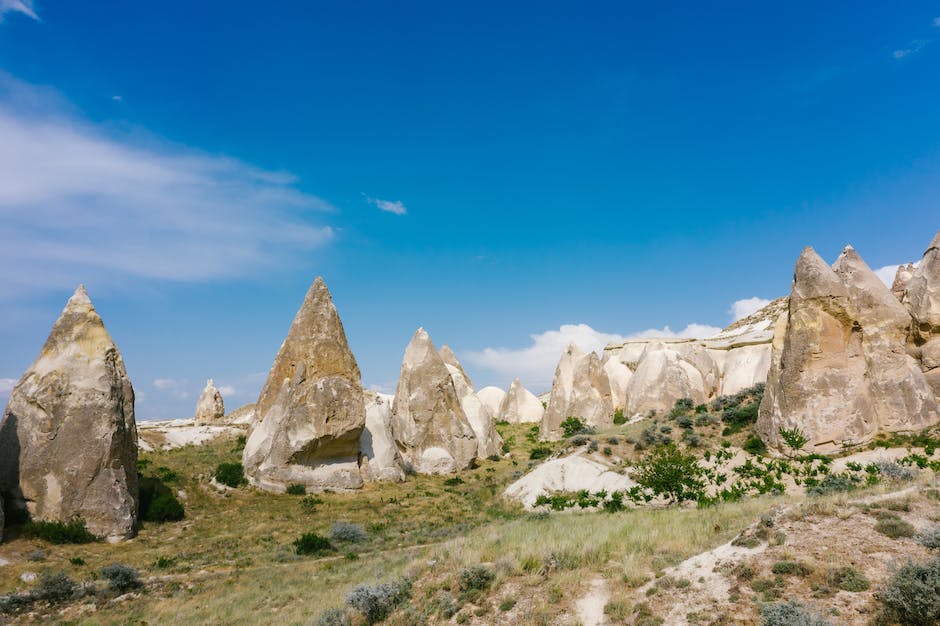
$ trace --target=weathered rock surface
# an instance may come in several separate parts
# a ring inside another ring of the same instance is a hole
[[[597,355],[593,352],[583,353],[575,344],[570,344],[562,355],[556,368],[550,398],[540,428],[540,438],[549,440],[558,439],[562,434],[561,423],[569,417],[577,417],[592,427],[603,428],[613,425],[613,410],[610,385],[607,375]]]
[[[421,327],[415,334],[405,351],[399,380],[392,407],[392,431],[399,451],[407,467],[418,473],[427,474],[448,473],[468,468],[477,456],[478,441],[459,400],[450,371],[437,351],[426,331]]]
[[[240,428],[227,424],[196,424],[194,419],[150,420],[142,420],[137,424],[138,432],[138,447],[140,451],[170,450],[192,445],[196,446],[203,445],[222,436],[236,436],[244,431]]]
[[[506,391],[494,386],[487,386],[476,392],[479,399],[489,408],[491,413],[498,419],[501,405],[506,395]]]
[[[503,495],[521,502],[527,509],[533,509],[538,496],[561,492],[568,493],[586,490],[592,493],[603,490],[609,493],[616,491],[627,491],[636,484],[627,476],[617,473],[609,466],[595,459],[588,458],[579,454],[575,454],[570,456],[546,461],[507,487]]]
[[[224,402],[220,391],[215,387],[212,379],[208,379],[205,388],[201,393],[197,403],[194,420],[198,424],[207,424],[223,422],[225,417]]]
[[[634,373],[617,358],[608,358],[603,367],[608,377],[611,390],[612,406],[616,409],[626,410],[627,402],[627,388]]]
[[[366,391],[365,396],[366,416],[365,427],[360,440],[360,451],[362,456],[361,469],[364,479],[368,481],[387,481],[400,482],[405,480],[404,465],[396,447],[391,428],[391,412],[392,396]]]
[[[904,299],[913,318],[911,338],[915,346],[915,352],[919,352],[923,369],[936,397],[940,398],[940,232],[939,231],[928,248],[918,266],[913,272],[907,287]]]
[[[469,378],[452,351],[445,344],[440,351],[441,357],[449,371],[462,408],[476,436],[478,445],[477,458],[483,458],[501,454],[502,440],[496,430],[494,415],[486,405],[475,394]]]
[[[358,464],[360,435],[365,425],[365,408],[359,368],[349,347],[341,321],[324,281],[319,276],[310,288],[277,355],[256,406],[256,420],[253,424],[243,454],[245,473],[250,483],[265,490],[284,491],[290,484],[302,484],[309,490],[360,488],[363,484]]]
[[[256,403],[252,402],[244,405],[232,411],[225,417],[225,421],[229,424],[234,425],[249,425],[255,421],[256,407]]]
[[[539,399],[522,385],[521,381],[517,378],[513,382],[505,396],[498,412],[498,419],[511,423],[540,423],[544,416],[545,409]]]
[[[909,263],[906,265],[899,265],[890,291],[900,300],[904,299],[906,293],[909,287],[912,278],[915,271],[915,267],[913,263]]]
[[[627,387],[627,415],[633,416],[653,410],[662,411],[671,408],[679,398],[691,398],[696,405],[706,401],[705,385],[701,372],[693,365],[684,359],[680,353],[671,346],[658,342],[651,342],[647,347]]]
[[[128,538],[134,534],[138,507],[137,436],[134,413],[134,394],[121,355],[81,285],[69,300],[37,358],[14,387],[0,426],[0,490],[9,508],[26,508],[33,519],[67,521],[74,517],[82,517],[91,533],[113,540]]]
[[[869,443],[879,431],[900,432],[922,429],[940,420],[940,409],[915,361],[905,351],[905,341],[911,320],[904,308],[851,247],[847,247],[831,269],[810,247],[805,249],[797,262],[783,341],[775,340],[771,368],[757,426],[758,431],[770,447],[783,450],[784,445],[779,434],[781,428],[802,430],[809,439],[806,450],[821,453],[835,453],[847,446]]]

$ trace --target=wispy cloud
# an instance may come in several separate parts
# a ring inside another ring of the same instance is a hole
[[[17,381],[16,379],[10,378],[0,378],[0,395],[6,396],[11,392]]]
[[[79,118],[54,92],[23,83],[0,71],[0,217],[0,300],[11,299],[41,290],[71,288],[75,283],[117,280],[123,277],[192,281],[245,276],[287,262],[332,240],[333,228],[322,223],[322,213],[334,210],[328,202],[298,190],[296,178],[285,172],[264,170],[225,156],[208,154],[152,138],[114,136]]]
[[[158,378],[153,381],[153,387],[158,390],[163,392],[170,393],[174,398],[181,399],[187,399],[190,395],[189,386],[189,381],[186,379]]]
[[[893,286],[897,271],[900,266],[896,264],[894,265],[889,265],[873,270],[874,272],[885,285],[889,287]],[[918,261],[913,263],[915,268],[919,265],[920,261]]]
[[[219,387],[218,386],[218,390],[223,397],[236,395],[236,390],[234,386],[230,385],[223,385]]]
[[[0,22],[4,21],[3,20],[6,13],[20,13],[38,21],[40,20],[34,9],[34,4],[33,0],[0,0]]]
[[[937,17],[933,19],[933,25],[936,27],[940,27],[940,17]]]
[[[772,301],[767,299],[756,297],[747,298],[735,301],[730,307],[729,312],[732,316],[732,321],[737,321],[754,313],[766,306]]]
[[[667,326],[661,329],[650,329],[627,335],[599,331],[586,324],[563,325],[558,329],[530,335],[531,345],[520,349],[500,348],[486,348],[480,351],[467,352],[465,357],[468,362],[500,377],[500,384],[507,384],[512,378],[519,377],[527,387],[536,390],[546,390],[550,387],[558,359],[570,343],[576,344],[581,350],[601,352],[608,343],[619,343],[631,339],[654,338],[706,338],[715,335],[721,329],[709,325],[692,323],[680,331],[673,331]]]
[[[381,211],[391,213],[397,215],[405,215],[407,212],[407,207],[400,201],[392,201],[375,198],[373,198],[366,196],[367,201],[381,210]]]
[[[909,43],[907,47],[902,49],[897,49],[893,51],[892,55],[894,59],[899,60],[912,55],[922,50],[927,45],[928,41],[926,40],[914,40]]]

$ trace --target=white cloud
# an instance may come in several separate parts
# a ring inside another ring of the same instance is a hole
[[[120,95],[114,95],[110,98],[114,101],[117,102],[121,102],[123,101],[123,97]]]
[[[874,272],[883,283],[890,288],[893,284],[898,268],[901,266],[896,264],[894,265],[889,265],[873,270]],[[914,263],[913,264],[915,268],[919,265],[919,261]]]
[[[189,389],[189,381],[186,379],[158,378],[153,381],[153,386],[158,390],[169,393],[175,398],[180,399],[184,399],[188,398],[190,394]]]
[[[38,21],[39,18],[34,9],[34,4],[33,0],[0,0],[0,21],[2,23],[5,13],[20,13]]]
[[[562,325],[559,329],[531,335],[532,344],[522,349],[498,348],[486,348],[481,351],[469,351],[465,357],[467,362],[496,374],[506,383],[513,378],[519,377],[526,386],[537,392],[550,388],[555,368],[560,357],[570,343],[575,343],[582,351],[594,351],[600,353],[608,343],[621,343],[627,339],[688,337],[701,338],[709,337],[719,332],[719,328],[701,324],[691,324],[676,333],[667,326],[661,329],[650,329],[628,335],[600,332],[586,324]]]
[[[218,388],[218,391],[224,396],[231,396],[235,395],[236,391],[235,387],[228,385],[223,385]]]
[[[297,189],[295,177],[287,173],[264,170],[225,156],[206,154],[151,138],[112,136],[66,112],[70,106],[45,90],[21,82],[0,71],[0,217],[0,300],[40,290],[73,288],[75,284],[138,278],[190,281],[243,276],[287,263],[331,240],[334,231],[327,225],[311,224],[312,214],[334,210],[327,202]]]
[[[11,392],[17,381],[16,379],[8,378],[0,378],[0,395],[7,395]]]
[[[391,201],[380,199],[374,199],[367,196],[367,201],[377,207],[382,211],[391,213],[397,215],[404,215],[407,213],[407,209],[401,201]]]
[[[936,27],[940,27],[940,17],[936,17],[933,21],[933,25]]]
[[[729,313],[732,315],[732,321],[737,321],[754,313],[771,303],[771,300],[766,299],[754,296],[754,297],[738,300],[732,303]]]
[[[894,50],[892,54],[894,59],[899,60],[914,54],[922,50],[929,41],[923,40],[912,40],[907,48]]]

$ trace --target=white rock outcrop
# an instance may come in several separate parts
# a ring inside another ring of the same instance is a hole
[[[533,509],[538,496],[562,492],[569,493],[584,490],[594,493],[602,490],[611,493],[615,491],[626,491],[637,484],[628,477],[613,471],[611,467],[597,460],[585,457],[577,453],[570,456],[546,461],[508,486],[504,492],[504,496],[521,502],[526,509]]]
[[[224,402],[220,391],[215,387],[212,379],[208,379],[205,387],[201,393],[197,402],[194,419],[197,424],[209,424],[223,422],[225,417]]]
[[[359,368],[348,344],[343,326],[326,284],[319,276],[311,286],[276,357],[255,409],[255,421],[252,425],[243,454],[245,474],[251,484],[264,490],[283,491],[291,484],[303,484],[309,492],[326,489],[343,490],[359,488],[363,483],[359,467],[359,439],[365,425],[365,408]]]
[[[385,481],[400,482],[405,480],[404,464],[395,444],[391,426],[391,409],[393,396],[367,391],[365,393],[366,416],[365,427],[360,439],[361,469],[365,481]]]
[[[13,389],[0,425],[0,494],[12,508],[25,509],[34,520],[68,521],[75,517],[83,518],[90,532],[114,541],[134,536],[138,510],[137,435],[134,411],[134,392],[119,351],[83,288],[79,286],[62,311],[39,355]]]
[[[510,423],[541,423],[545,409],[539,399],[522,385],[521,381],[517,378],[513,382],[505,396],[499,409],[498,420]]]
[[[478,445],[477,458],[486,458],[492,456],[501,454],[502,440],[496,430],[494,415],[486,404],[482,402],[474,392],[470,379],[460,364],[452,350],[446,344],[441,347],[440,355],[450,373],[462,408],[476,436]]]
[[[663,411],[671,408],[679,398],[691,398],[695,405],[706,401],[705,385],[701,373],[694,365],[683,359],[682,355],[671,346],[658,342],[652,342],[647,347],[627,388],[628,403],[627,414],[633,416],[653,410]]]
[[[569,417],[581,419],[585,424],[598,428],[610,427],[613,423],[613,409],[610,385],[607,375],[597,355],[593,352],[583,353],[575,344],[570,344],[562,355],[556,368],[550,398],[540,428],[540,438],[550,440],[558,440],[562,435],[561,423]]]
[[[449,473],[469,468],[477,456],[478,441],[461,405],[450,371],[437,351],[426,331],[420,327],[406,348],[392,408],[392,431],[399,451],[406,466],[416,473],[427,474]]]
[[[617,358],[613,358],[608,358],[604,364],[604,369],[608,377],[611,391],[612,404],[615,410],[618,409],[625,410],[627,405],[627,388],[634,372]]]
[[[506,394],[504,390],[494,386],[486,386],[476,392],[478,397],[490,410],[491,414],[498,419],[501,405]]]
[[[922,259],[912,274],[904,296],[904,300],[913,319],[911,339],[915,347],[914,352],[920,359],[926,377],[934,392],[935,396],[940,397],[940,232],[938,232],[928,247]]]

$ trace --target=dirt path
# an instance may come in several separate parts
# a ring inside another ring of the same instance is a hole
[[[590,591],[576,602],[576,608],[579,619],[582,626],[605,626],[608,622],[605,615],[604,610],[610,598],[610,593],[607,587],[606,581],[602,578],[596,578],[590,582]]]

